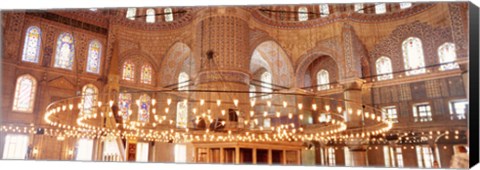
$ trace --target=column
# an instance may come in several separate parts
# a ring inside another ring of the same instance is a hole
[[[361,138],[351,141],[347,142],[347,146],[348,146],[351,153],[352,161],[352,166],[368,166],[367,155],[366,150],[367,152],[366,146],[362,144],[367,142]],[[371,113],[371,111],[358,104],[353,104],[345,101],[345,109],[352,109],[353,113],[351,114],[347,114],[347,129],[354,128],[361,128],[365,125],[363,120],[364,120],[363,114],[367,111]],[[362,103],[362,87],[364,80],[362,79],[357,79],[351,82],[345,83],[344,96],[346,100],[354,101],[356,103]],[[359,116],[356,114],[358,109],[363,113]]]
[[[257,164],[257,149],[256,148],[252,148],[252,164]]]
[[[197,163],[198,161],[198,148],[195,147],[194,150],[194,163]]]
[[[270,149],[268,149],[268,164],[271,165],[272,163],[272,150]]]
[[[222,146],[220,149],[220,162],[222,165],[225,161],[225,159],[224,156],[225,158],[224,153],[224,149]]]
[[[282,164],[285,165],[287,164],[286,157],[286,150],[284,149],[282,153],[283,153],[282,157],[283,159],[282,160]]]
[[[207,160],[206,159],[207,163],[211,163],[211,154],[212,156],[211,151],[209,147],[206,148],[207,152],[207,156],[206,154]]]
[[[240,149],[237,145],[237,147],[235,147],[235,162],[236,164],[240,164]]]
[[[297,165],[301,165],[301,150],[297,150]]]

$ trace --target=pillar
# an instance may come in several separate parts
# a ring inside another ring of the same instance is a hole
[[[301,155],[301,149],[299,150],[297,150],[297,165],[301,165],[301,158],[302,160]]]
[[[252,164],[257,164],[257,149],[256,148],[252,148]]]
[[[272,150],[270,149],[268,149],[268,164],[271,165],[272,163]]]
[[[224,149],[222,146],[220,149],[220,162],[222,165],[225,161],[225,159],[224,156],[225,158],[224,153]]]
[[[282,160],[282,164],[286,165],[287,164],[286,157],[286,150],[282,150],[284,151],[281,153],[283,153],[282,157],[283,159]]]
[[[237,147],[235,147],[235,162],[236,164],[240,164],[240,149],[237,145]]]

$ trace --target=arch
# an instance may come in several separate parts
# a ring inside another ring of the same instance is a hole
[[[84,86],[83,85],[82,91],[81,114],[85,114],[90,115],[95,112],[95,104],[97,100],[98,88],[92,84],[88,84]]]
[[[20,76],[17,78],[15,90],[13,106],[12,110],[15,111],[23,112],[27,112],[31,113],[33,110],[36,91],[37,81],[34,77],[28,74],[27,74]]]
[[[37,63],[39,62],[39,58],[41,45],[41,29],[36,26],[30,26],[27,30],[25,34],[23,50],[22,59],[22,61]]]
[[[155,23],[156,16],[155,15],[155,10],[152,8],[150,8],[146,10],[146,22],[149,23]]]
[[[135,77],[135,64],[130,60],[126,60],[122,65],[122,80],[133,81],[134,81]]]
[[[144,63],[141,67],[141,69],[140,82],[144,84],[152,84],[152,68],[150,64],[146,63]]]
[[[406,75],[412,75],[421,74],[426,72],[425,66],[425,62],[422,43],[420,39],[416,37],[409,37],[403,41],[402,44],[402,52],[404,60],[404,64],[405,70],[409,70],[411,71],[406,71]]]
[[[178,82],[178,75],[183,71],[187,71],[187,73],[190,77],[194,77],[196,71],[197,73],[198,65],[197,58],[194,58],[191,54],[191,48],[186,44],[181,42],[177,42],[172,45],[164,56],[161,63],[159,72],[158,77],[162,79],[161,84],[163,86],[174,84]],[[188,66],[188,68],[185,67]]]
[[[393,79],[393,75],[392,72],[393,72],[391,59],[387,57],[383,56],[379,58],[378,58],[375,63],[376,72],[377,76],[377,80],[379,81]]]
[[[340,56],[335,50],[325,47],[322,45],[317,45],[317,46],[307,52],[303,55],[297,60],[295,72],[296,82],[296,86],[299,87],[305,87],[305,74],[306,76],[308,70],[313,63],[325,57],[332,60],[332,63],[335,63],[336,73],[337,76],[333,76],[329,77],[332,79],[334,77],[340,81],[344,76],[344,69],[341,68],[341,65],[343,65],[342,60],[337,60],[336,56]],[[313,80],[314,76],[309,77]]]
[[[330,79],[329,72],[327,70],[323,69],[319,70],[316,75],[317,81],[317,89],[318,91],[322,90],[326,90],[330,89]]]
[[[250,72],[253,73],[257,70],[252,70],[258,68],[255,66],[264,66],[272,75],[272,83],[275,84],[286,87],[293,87],[293,68],[291,60],[287,55],[281,46],[275,41],[269,40],[270,41],[265,41],[259,44],[252,53],[250,60]],[[259,63],[253,63],[257,61]]]
[[[185,100],[177,103],[176,123],[176,127],[179,128],[185,128],[187,127],[188,117],[188,108],[187,101]]]
[[[89,44],[88,54],[86,68],[86,72],[94,73],[98,74],[100,71],[101,62],[102,54],[102,44],[97,40],[92,40]]]
[[[458,64],[455,62],[457,58],[456,53],[456,49],[455,44],[450,42],[447,42],[439,46],[438,50],[439,64],[441,64],[440,68],[438,69],[443,70],[449,70],[459,68]]]
[[[139,122],[148,122],[149,120],[150,115],[150,110],[151,98],[150,96],[146,94],[142,94],[137,101],[138,109],[138,118],[137,118]]]
[[[67,70],[72,70],[75,50],[74,45],[74,38],[71,33],[65,32],[59,35],[57,40],[57,44],[55,58],[54,67],[58,68],[69,69]]]
[[[165,8],[164,10],[165,16],[164,14],[165,18],[165,21],[168,22],[172,22],[174,20],[172,10],[172,8]]]

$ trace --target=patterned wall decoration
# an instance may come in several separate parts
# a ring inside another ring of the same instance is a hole
[[[417,83],[412,83],[410,84],[411,90],[411,92],[413,100],[417,100],[424,99],[426,95],[426,91],[425,84],[424,82],[415,82]]]
[[[391,36],[386,37],[378,43],[370,53],[370,63],[374,63],[379,57],[384,56],[389,56],[392,60],[392,66],[393,72],[396,72],[405,70],[402,49],[402,42],[409,37],[418,37],[422,42],[423,49],[425,62],[426,66],[438,64],[438,55],[437,50],[440,45],[446,42],[450,42],[452,39],[452,37],[450,29],[446,27],[440,28],[435,28],[426,23],[415,21],[414,22],[402,25],[398,27],[389,35]],[[375,65],[371,65],[372,72],[376,72]]]
[[[4,19],[6,24],[3,28],[7,29],[4,29],[3,38],[3,44],[2,42],[4,52],[3,59],[5,60],[9,60],[16,61],[21,55],[20,50],[19,50],[22,44],[20,43],[15,43],[18,42],[23,42],[21,39],[22,35],[25,31],[23,30],[24,18],[25,17],[24,13],[16,12],[3,12]]]
[[[158,76],[161,81],[159,82],[161,87],[168,85],[175,84],[179,73],[180,73],[181,68],[183,65],[184,61],[192,55],[190,47],[186,45],[187,44],[181,42],[177,42],[170,48],[161,62]],[[197,63],[199,62],[194,62]]]
[[[451,23],[451,27],[453,31],[453,36],[454,42],[458,47],[460,50],[464,50],[468,49],[468,40],[467,36],[468,36],[465,32],[464,23],[468,21],[464,21],[462,14],[465,9],[462,9],[462,4],[458,3],[449,3],[448,6],[450,14],[451,20],[450,18]]]

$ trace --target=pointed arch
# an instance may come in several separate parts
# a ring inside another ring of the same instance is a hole
[[[392,72],[393,72],[391,59],[387,57],[383,56],[376,60],[375,67],[376,65],[377,80],[379,81],[393,79],[393,75]]]
[[[144,64],[143,66],[142,64],[141,71],[141,77],[140,79],[141,83],[146,84],[152,84],[152,68],[150,64]]]
[[[439,69],[443,71],[444,70],[449,70],[459,68],[459,65],[455,62],[457,58],[456,53],[456,49],[455,44],[450,42],[446,42],[439,47],[437,51],[438,51],[439,62],[441,65]]]
[[[86,68],[86,72],[92,73],[99,74],[100,70],[101,57],[102,53],[102,44],[97,40],[92,40],[89,45],[88,54],[87,64]]]
[[[421,74],[426,72],[425,65],[424,55],[423,50],[422,43],[420,39],[416,37],[409,37],[403,41],[402,46],[405,70],[407,70],[406,73],[407,76]]]
[[[125,80],[130,81],[134,81],[135,75],[135,64],[130,60],[128,60],[124,62],[122,68],[123,68],[122,71],[122,79]]]
[[[36,91],[37,86],[37,82],[35,78],[32,76],[27,74],[25,75],[19,76],[17,79],[16,84],[13,106],[12,110],[15,111],[23,112],[27,112],[31,113],[33,110]]]
[[[182,42],[175,42],[169,49],[166,54],[163,58],[159,68],[160,68],[159,72],[158,77],[162,79],[161,84],[163,86],[171,85],[178,83],[178,76],[182,71],[187,73],[190,77],[194,77],[199,67],[198,64],[198,59],[191,55],[191,48],[186,44]]]
[[[88,85],[83,86],[82,91],[81,114],[91,115],[91,114],[95,112],[95,104],[97,100],[98,90],[95,86],[91,84],[86,84]]]
[[[138,121],[143,122],[147,122],[149,121],[150,113],[150,108],[151,100],[150,96],[146,94],[142,94],[137,101],[138,109]]]
[[[293,87],[293,74],[294,72],[291,59],[290,58],[283,49],[278,43],[272,40],[268,40],[261,43],[256,47],[252,53],[250,60],[250,72],[253,73],[257,71],[258,69],[263,68],[267,69],[271,73],[272,79],[272,83],[280,86],[287,87]]]
[[[55,58],[54,67],[59,68],[61,68],[71,70],[73,65],[74,59],[75,50],[74,45],[74,38],[71,33],[65,32],[61,34],[60,34],[58,38],[57,43]]]
[[[41,29],[36,26],[30,26],[27,30],[25,34],[24,46],[23,48],[22,61],[37,63],[39,62],[39,58],[41,45]]]
[[[330,89],[330,79],[329,72],[327,70],[323,69],[316,73],[317,81],[317,89],[318,91],[322,90],[326,90]]]

